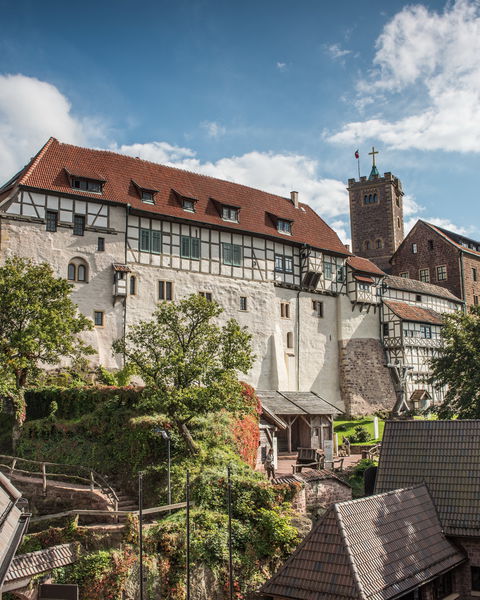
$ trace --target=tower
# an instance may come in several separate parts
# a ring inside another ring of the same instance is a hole
[[[372,167],[369,177],[361,176],[359,180],[349,179],[348,184],[350,207],[352,250],[354,254],[369,259],[383,270],[388,272],[390,268],[389,260],[404,238],[403,210],[403,192],[400,180],[389,172],[380,177],[376,164],[375,156],[378,152],[372,147]]]

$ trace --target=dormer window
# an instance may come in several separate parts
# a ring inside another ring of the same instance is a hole
[[[223,205],[222,208],[222,219],[226,221],[237,222],[239,222],[239,208]]]
[[[141,197],[142,201],[148,203],[153,204],[154,202],[154,196],[153,192],[146,190],[141,190]]]
[[[183,198],[182,201],[182,209],[188,212],[195,212],[195,204],[193,200],[188,198]]]
[[[277,222],[277,228],[278,232],[286,234],[291,235],[292,231],[292,223],[293,222],[282,219],[278,219]]]
[[[94,180],[87,179],[75,177],[72,177],[72,188],[75,189],[102,194],[102,182]]]

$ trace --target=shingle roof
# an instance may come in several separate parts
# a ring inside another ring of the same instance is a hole
[[[345,256],[350,255],[334,231],[306,204],[301,204],[296,209],[290,199],[231,182],[106,151],[89,149],[61,143],[52,137],[18,178],[19,185],[64,194],[101,199],[130,206],[134,209],[168,217],[178,218],[240,231],[245,231],[273,237],[297,244],[304,243]],[[95,173],[95,178],[106,180],[101,194],[71,188],[68,173]],[[240,207],[239,223],[226,222],[221,219],[219,208],[222,204]],[[159,191],[155,194],[155,205],[142,202],[135,182],[139,182],[146,188]],[[291,236],[277,232],[275,217],[293,222]],[[183,210],[178,196],[196,199],[195,214]]]
[[[405,321],[409,321],[433,324],[441,325],[443,323],[441,315],[434,310],[412,305],[407,303],[383,299],[383,303],[388,307],[400,318]]]
[[[356,256],[352,256],[347,259],[347,263],[352,267],[352,269],[366,273],[373,274],[380,276],[385,276],[385,273],[376,265],[368,259]]]
[[[78,546],[75,542],[68,544],[58,545],[49,548],[17,556],[13,560],[9,570],[5,579],[6,582],[33,576],[47,571],[74,563],[78,558]]]
[[[440,522],[431,498],[425,485],[419,486],[337,504],[330,509],[281,568],[261,589],[262,594],[297,600],[335,600],[339,599],[390,600],[401,595],[463,562],[466,558],[442,533]]]
[[[427,484],[436,506],[445,532],[453,535],[480,536],[480,420],[426,421],[386,421],[376,482],[376,493],[423,482]]]
[[[348,487],[352,487],[348,483],[339,477],[332,471],[324,469],[304,469],[301,473],[279,475],[272,480],[272,484],[278,485],[280,484],[301,483],[333,479]]]
[[[315,415],[326,414],[330,415],[344,412],[337,407],[324,399],[314,392],[291,392],[269,391],[257,391],[256,393],[261,402],[262,406],[266,406],[268,410],[276,415],[309,414]]]
[[[474,255],[478,257],[480,256],[480,252],[471,248],[466,247],[462,245],[459,241],[464,239],[466,243],[471,243],[478,247],[480,246],[480,242],[471,239],[456,233],[447,230],[439,227],[427,222],[421,221],[426,225],[439,234],[454,246],[459,249],[469,254]]]
[[[389,288],[403,290],[415,293],[421,293],[444,298],[461,303],[461,299],[457,297],[447,289],[430,283],[423,282],[413,279],[395,276],[391,275],[387,275],[384,282]]]

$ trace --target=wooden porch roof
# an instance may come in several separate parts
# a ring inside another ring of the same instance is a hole
[[[270,391],[256,391],[257,395],[261,402],[262,406],[266,407],[270,412],[276,415],[331,415],[343,413],[340,409],[327,401],[314,392],[292,392]]]

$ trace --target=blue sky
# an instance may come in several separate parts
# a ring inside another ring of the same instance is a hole
[[[406,192],[406,220],[409,226],[420,217],[480,239],[477,174],[480,133],[480,4],[472,0],[411,4],[389,0],[323,2],[319,0],[215,1],[152,1],[112,0],[75,2],[0,0],[3,25],[0,40],[0,179],[7,179],[52,135],[63,141],[123,152],[240,182],[285,195],[293,188],[349,241],[347,180],[358,173],[353,151],[360,149],[362,174],[369,174],[370,159],[367,154],[373,144],[380,150],[377,161],[380,171],[391,171],[401,178]]]

